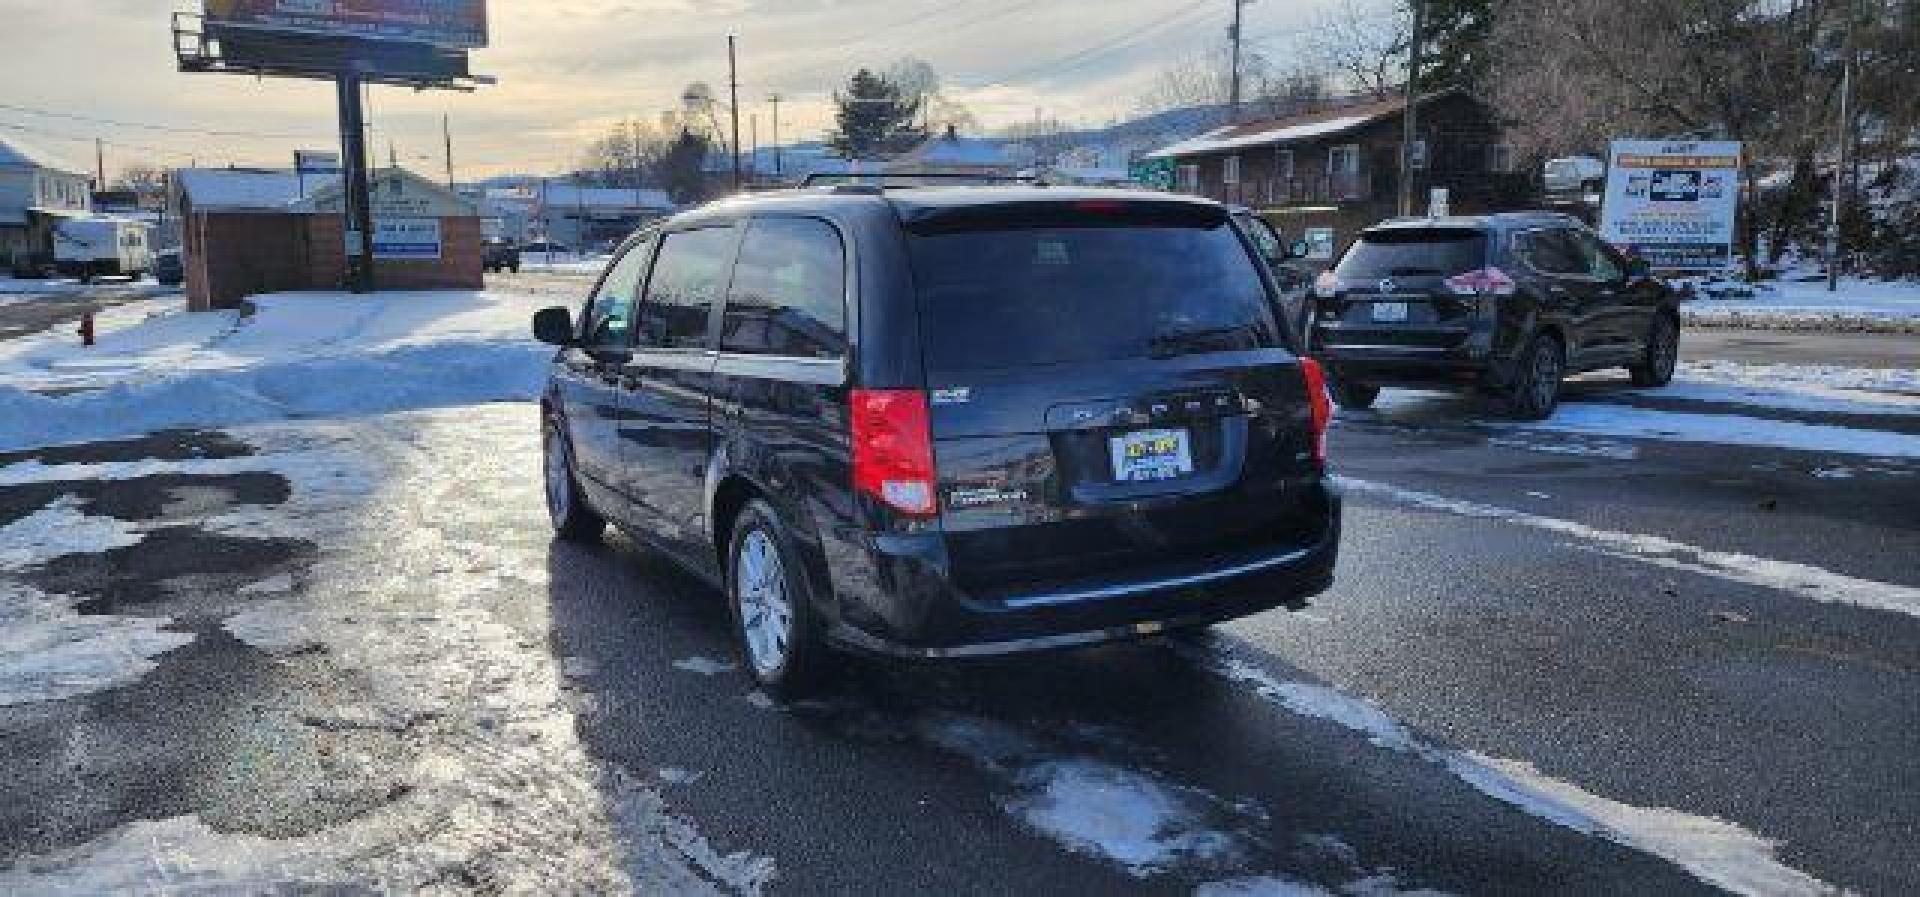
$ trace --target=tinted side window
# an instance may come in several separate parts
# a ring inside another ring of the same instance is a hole
[[[736,232],[727,226],[666,234],[662,239],[647,292],[639,313],[641,344],[657,348],[704,348],[709,344],[710,312],[726,285]]]
[[[1570,231],[1569,235],[1575,242],[1581,253],[1587,273],[1600,280],[1612,282],[1625,277],[1623,266],[1614,258],[1613,250],[1593,234],[1585,231]]]
[[[843,243],[833,227],[817,219],[762,219],[752,223],[745,238],[730,289],[722,336],[722,349],[734,352],[802,357],[837,358],[846,354],[845,259]]]
[[[1522,232],[1516,238],[1516,249],[1521,258],[1531,267],[1540,273],[1554,275],[1588,275],[1588,267],[1584,257],[1569,233],[1562,228]]]
[[[640,282],[645,270],[648,243],[641,243],[634,246],[617,260],[604,278],[591,303],[587,317],[586,345],[602,347],[623,347],[629,345],[634,308],[637,302]]]

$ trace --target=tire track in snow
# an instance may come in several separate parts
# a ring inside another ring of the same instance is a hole
[[[1504,522],[1571,537],[1576,547],[1627,560],[1784,592],[1822,603],[1841,604],[1920,618],[1920,588],[1857,578],[1811,565],[1698,547],[1661,536],[1602,529],[1582,523],[1363,480],[1340,477],[1339,483],[1351,492],[1372,495],[1414,507],[1466,517]]]

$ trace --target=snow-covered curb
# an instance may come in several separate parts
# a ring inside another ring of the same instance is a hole
[[[1920,334],[1920,317],[1852,312],[1832,312],[1702,309],[1683,306],[1682,316],[1685,326],[1709,329],[1896,334]]]

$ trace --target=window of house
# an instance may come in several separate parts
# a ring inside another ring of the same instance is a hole
[[[779,218],[756,220],[749,226],[733,276],[724,317],[721,345],[724,351],[793,357],[837,358],[846,355],[845,250],[839,234],[829,224],[816,219]]]
[[[1360,154],[1358,145],[1349,144],[1331,147],[1329,153],[1328,169],[1330,174],[1353,174],[1359,171]]]
[[[1183,193],[1196,194],[1200,193],[1200,167],[1196,164],[1179,165],[1176,171],[1176,186],[1178,191]]]
[[[1241,159],[1237,154],[1223,158],[1222,181],[1223,185],[1238,185],[1241,181]]]
[[[1496,173],[1510,173],[1514,171],[1514,159],[1515,155],[1513,146],[1509,144],[1494,144],[1488,147],[1488,171]]]

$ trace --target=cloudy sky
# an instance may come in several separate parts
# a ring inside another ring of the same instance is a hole
[[[1044,116],[1093,125],[1136,110],[1142,88],[1161,66],[1222,40],[1233,0],[491,0],[492,46],[476,54],[474,70],[499,77],[499,84],[470,95],[377,88],[373,92],[374,148],[384,158],[391,143],[405,164],[437,170],[441,163],[440,115],[451,115],[460,175],[561,171],[578,160],[582,145],[610,122],[630,116],[656,120],[693,80],[725,90],[725,35],[740,36],[743,135],[756,114],[763,142],[772,136],[768,94],[783,93],[782,137],[816,139],[829,124],[827,96],[857,66],[880,66],[907,54],[927,60],[941,73],[947,89],[989,127]],[[169,33],[169,12],[198,5],[171,0],[0,0],[0,20],[9,23],[0,65],[0,136],[21,139],[91,170],[94,137],[106,139],[109,175],[128,163],[286,165],[293,148],[335,148],[332,88],[320,83],[175,72]],[[1331,0],[1259,0],[1247,10],[1249,38],[1268,52],[1284,55],[1295,29]]]

